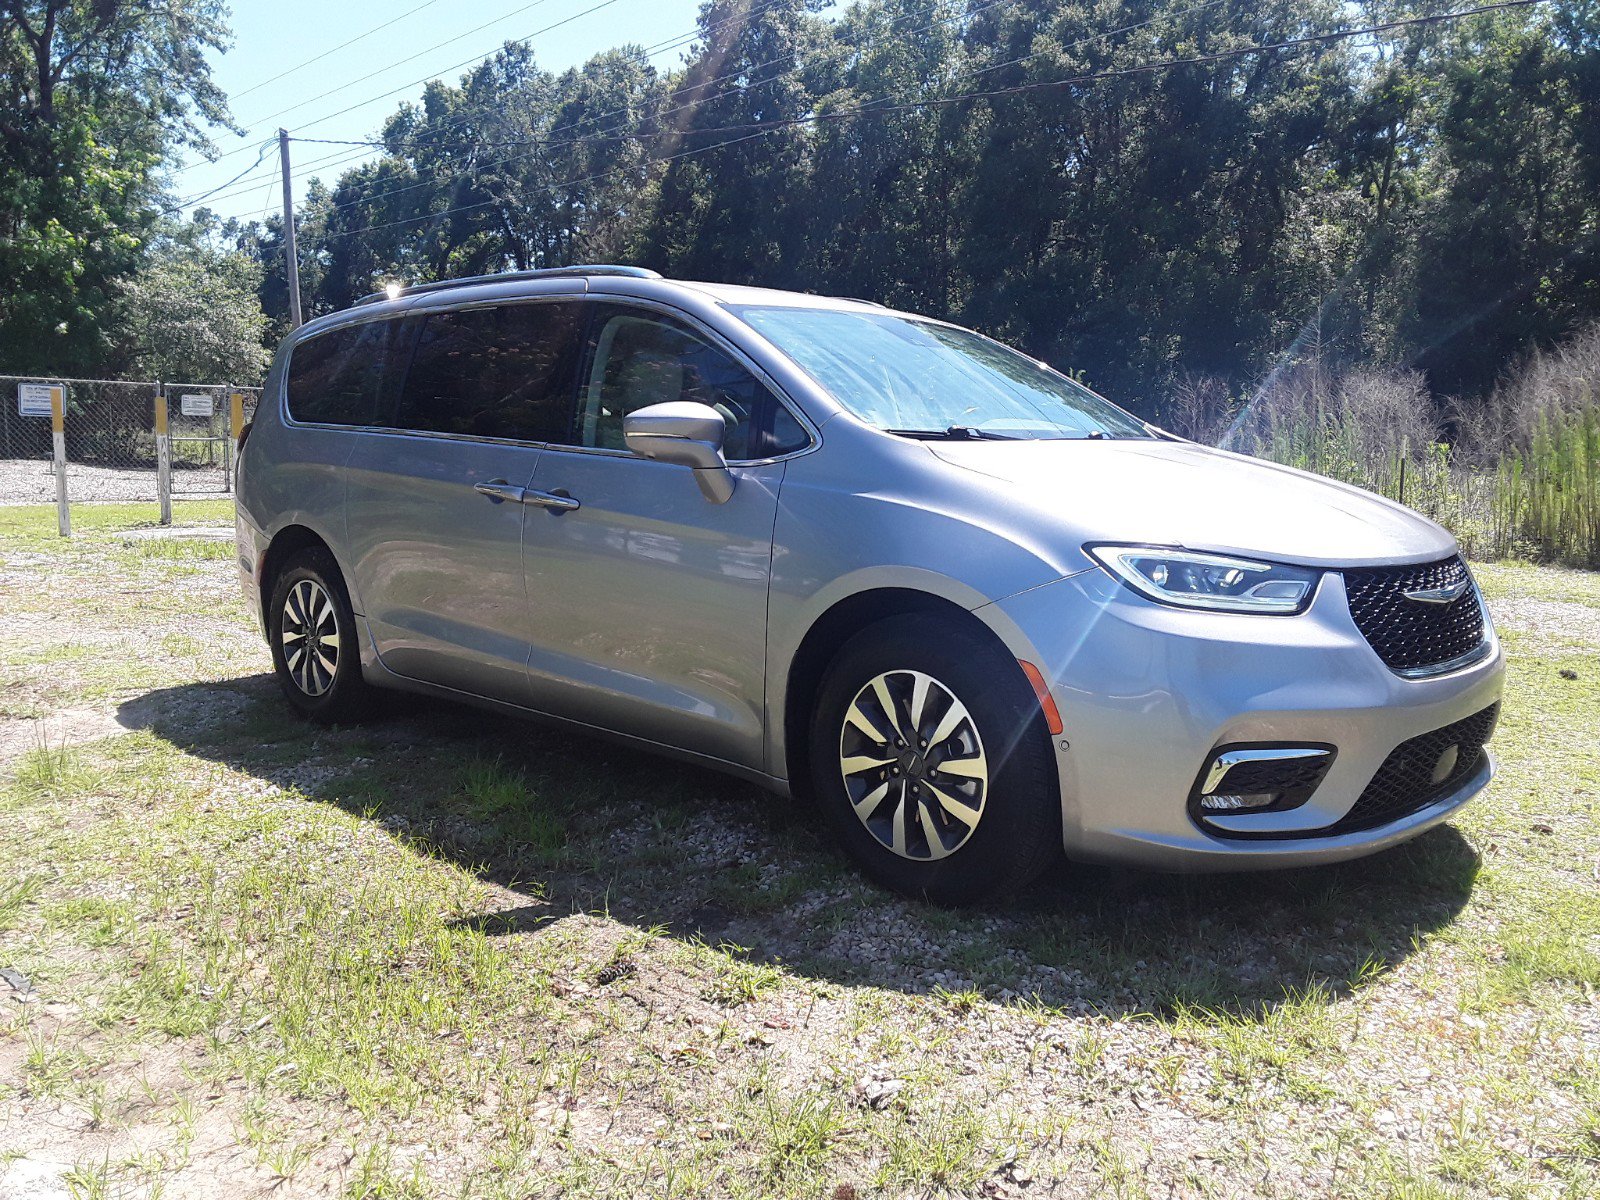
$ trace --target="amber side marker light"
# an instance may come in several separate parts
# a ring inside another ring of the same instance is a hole
[[[1019,659],[1018,662],[1032,687],[1046,721],[1051,736],[1063,734],[1064,726],[1058,708],[1040,671],[1028,661]]]

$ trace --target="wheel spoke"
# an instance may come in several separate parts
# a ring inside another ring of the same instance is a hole
[[[943,742],[953,734],[967,716],[965,708],[952,697],[950,705],[933,732],[928,736],[929,746],[935,746]]]
[[[841,759],[841,769],[845,776],[857,775],[863,772],[884,767],[894,762],[894,758],[882,758],[871,756],[859,755]]]
[[[928,806],[918,804],[918,818],[928,845],[930,857],[936,859],[944,857],[947,853],[943,838]]]
[[[892,849],[901,856],[907,856],[907,810],[909,799],[906,783],[900,781],[900,794],[892,815]]]
[[[897,704],[888,690],[887,681],[887,675],[882,675],[873,680],[871,685],[888,720],[897,733],[901,731],[902,725]]]
[[[853,802],[853,806],[857,814],[864,820],[871,815],[882,802],[889,792],[890,784],[887,780],[880,783],[874,788],[858,800]]]
[[[968,779],[986,781],[989,775],[985,756],[981,751],[974,756],[957,759],[945,759],[936,769],[939,774],[958,776]]]
[[[975,825],[981,813],[981,806],[965,801],[934,784],[927,783],[923,784],[937,800],[946,813],[956,820],[969,827]]]
[[[321,696],[331,688],[337,673],[341,639],[337,610],[328,592],[315,579],[300,579],[291,587],[283,602],[280,643],[286,672],[301,692],[308,696]]]
[[[909,732],[920,738],[928,697],[933,680],[925,674],[919,672],[914,675],[909,717],[911,728]]]
[[[951,856],[969,840],[980,821],[987,798],[989,769],[980,730],[963,702],[935,676],[916,669],[898,667],[866,680],[839,719],[839,779],[857,819],[879,845],[900,858],[925,862]]]
[[[878,745],[887,746],[892,740],[893,734],[884,734],[866,714],[862,707],[859,696],[849,707],[846,713],[846,722],[855,726]]]

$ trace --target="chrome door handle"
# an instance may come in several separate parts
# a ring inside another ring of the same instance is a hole
[[[473,490],[497,503],[504,501],[524,501],[525,488],[510,484],[504,480],[492,480],[475,484]]]
[[[559,513],[579,509],[580,502],[568,495],[557,492],[547,492],[527,488],[521,498],[523,503],[553,510]]]

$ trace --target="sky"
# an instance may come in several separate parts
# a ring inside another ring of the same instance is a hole
[[[530,39],[539,66],[558,71],[620,44],[635,43],[654,49],[650,59],[660,69],[678,66],[692,36],[700,0],[234,0],[231,24],[235,42],[227,52],[210,54],[214,80],[228,96],[234,119],[248,130],[243,137],[221,128],[210,131],[220,156],[214,163],[192,152],[173,178],[173,190],[187,212],[203,204],[225,218],[257,219],[282,207],[276,133],[283,126],[295,138],[370,139],[403,100],[420,100],[427,79],[441,78],[455,84],[466,70],[508,41]],[[340,172],[372,155],[361,147],[291,143],[295,197],[317,176],[331,185]],[[257,154],[268,139],[272,143],[257,166]]]

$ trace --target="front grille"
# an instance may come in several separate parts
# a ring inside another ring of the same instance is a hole
[[[1333,825],[1314,832],[1318,835],[1332,835],[1371,829],[1412,815],[1449,793],[1478,769],[1499,715],[1499,703],[1452,724],[1406,741],[1390,753],[1348,813]],[[1454,764],[1437,782],[1434,777],[1443,756],[1452,746],[1457,749]]]
[[[1455,557],[1428,564],[1388,568],[1349,569],[1343,572],[1352,619],[1385,664],[1397,672],[1418,672],[1464,657],[1484,644],[1486,637],[1483,614],[1477,590],[1461,558]],[[1458,598],[1448,603],[1430,603],[1408,598],[1406,593],[1452,586],[1463,581],[1468,585]]]

